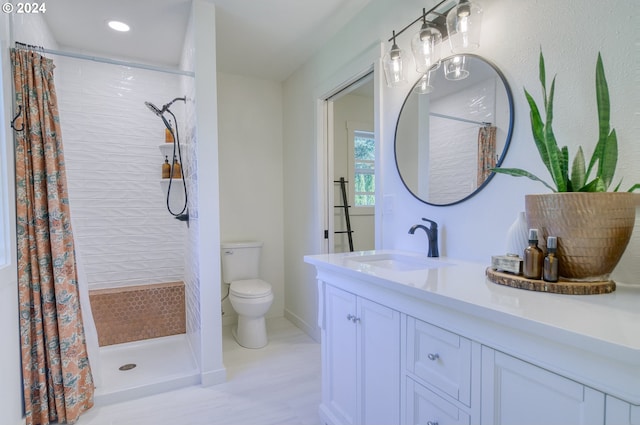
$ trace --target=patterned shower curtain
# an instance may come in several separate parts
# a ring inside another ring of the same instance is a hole
[[[478,151],[477,184],[478,187],[482,185],[491,173],[491,168],[494,168],[496,164],[496,126],[484,126],[479,129],[478,138]]]
[[[52,423],[75,423],[81,413],[93,406],[94,386],[87,353],[81,312],[67,190],[66,176],[56,95],[53,80],[53,62],[34,51],[17,49],[11,49],[14,77],[16,109],[21,108],[23,131],[16,131],[16,187],[20,332],[24,398],[27,425],[44,425]],[[18,121],[16,127],[21,128]]]

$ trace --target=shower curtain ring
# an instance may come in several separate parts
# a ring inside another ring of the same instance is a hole
[[[20,128],[16,128],[15,125],[15,121],[20,117],[22,110],[22,105],[18,105],[18,111],[16,115],[11,122],[11,126],[14,130],[19,132],[24,130],[24,122],[23,122],[21,127]]]

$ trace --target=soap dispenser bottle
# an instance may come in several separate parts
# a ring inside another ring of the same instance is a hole
[[[544,260],[543,271],[543,280],[550,282],[558,282],[558,259],[556,255],[557,247],[557,238],[554,236],[549,236],[547,239],[547,255]]]
[[[524,250],[523,261],[523,276],[530,279],[539,279],[542,277],[542,273],[544,257],[543,251],[538,246],[538,229],[529,229],[529,246]]]
[[[165,161],[163,165],[162,163],[162,178],[165,179],[170,178],[171,172],[171,166],[168,161],[168,156],[165,156]]]
[[[182,178],[181,171],[181,166],[178,161],[176,157],[174,155],[174,159],[172,169],[172,178],[174,179],[178,179]]]

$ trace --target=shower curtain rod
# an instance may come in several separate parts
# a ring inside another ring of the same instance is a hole
[[[430,112],[429,115],[441,118],[454,120],[468,123],[475,124],[485,127],[491,126],[491,122],[483,122],[475,121],[457,117],[441,114],[433,112]]]
[[[37,46],[33,46],[18,42],[15,43],[16,48],[26,50],[34,50],[43,53],[56,55],[79,59],[92,61],[109,64],[118,65],[155,71],[192,77],[196,77],[194,71],[187,71],[139,63],[131,62],[95,56],[87,55],[79,53],[48,49]]]

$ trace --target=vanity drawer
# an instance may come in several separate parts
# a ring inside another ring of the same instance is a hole
[[[471,389],[471,341],[454,333],[411,317],[407,317],[407,370],[423,381],[470,407]]]
[[[470,425],[470,416],[451,403],[409,378],[407,378],[407,403],[406,408],[407,416],[406,423],[413,425],[435,424],[442,425],[447,425],[451,424],[460,425]]]

